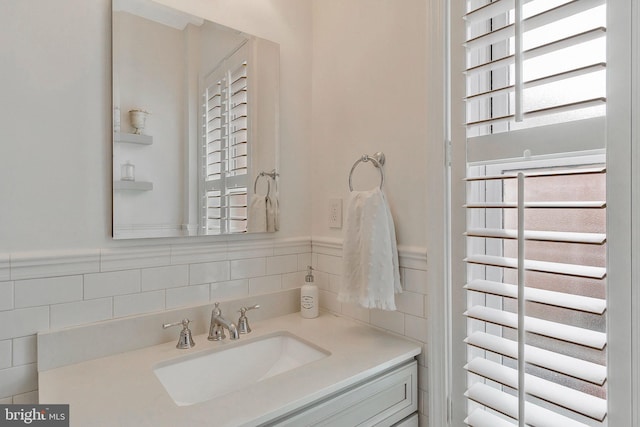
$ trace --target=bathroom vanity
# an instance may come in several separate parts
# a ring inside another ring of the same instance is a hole
[[[289,426],[320,425],[417,426],[417,367],[415,359],[422,349],[418,344],[342,317],[326,313],[315,319],[302,319],[298,312],[251,323],[252,332],[236,340],[208,341],[206,334],[194,335],[196,346],[190,349],[177,349],[175,341],[74,363],[49,369],[44,365],[39,374],[40,403],[70,403],[71,425],[80,426],[104,425],[137,426],[213,425],[218,426]],[[49,343],[56,339],[53,332],[48,334]]]

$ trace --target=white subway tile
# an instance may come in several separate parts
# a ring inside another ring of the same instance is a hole
[[[49,306],[37,307],[0,312],[0,340],[25,336],[49,329]]]
[[[403,335],[404,335],[404,322],[405,316],[403,313],[396,311],[389,311],[374,309],[372,309],[370,314],[371,324],[378,327]]]
[[[163,289],[186,286],[189,284],[189,267],[186,265],[176,265],[174,266],[158,267],[154,268],[142,269],[142,292],[146,291]]]
[[[297,255],[282,255],[280,256],[266,257],[266,274],[268,275],[288,273],[295,272],[298,270],[298,259]]]
[[[13,404],[29,405],[34,404],[38,404],[39,400],[38,391],[33,391],[13,396]]]
[[[320,254],[318,254],[317,261],[317,269],[328,273],[340,275],[342,274],[342,257]]]
[[[413,292],[406,291],[395,295],[396,306],[398,310],[404,313],[409,314],[416,316],[424,317],[424,301],[425,299],[423,294],[415,293]]]
[[[371,323],[371,314],[372,310],[367,309],[357,305],[348,303],[344,303],[342,306],[342,314],[351,318],[367,323]]]
[[[51,305],[51,328],[59,328],[96,322],[113,318],[113,299],[110,297],[106,298],[102,298],[62,304]]]
[[[249,283],[248,279],[242,279],[238,280],[234,280],[214,283],[210,284],[210,297],[211,301],[217,301],[236,298],[244,297],[249,295]]]
[[[272,276],[265,276],[253,278],[249,279],[249,294],[252,295],[268,293],[278,291],[282,289],[282,281],[280,275],[274,275]]]
[[[329,290],[336,293],[339,293],[342,283],[342,276],[333,274],[329,274]]]
[[[229,261],[218,261],[220,262],[215,262],[192,264],[189,267],[189,284],[192,285],[201,284],[224,281],[230,279],[229,266]]]
[[[141,292],[141,275],[140,270],[135,269],[133,270],[128,270],[100,273],[84,275],[84,299],[89,299],[100,298]]]
[[[304,283],[306,272],[298,271],[298,272],[283,274],[282,277],[282,288],[285,289],[300,288]]]
[[[166,294],[166,305],[167,309],[178,307],[194,305],[208,303],[210,294],[210,285],[206,284],[199,285],[177,288],[167,289]]]
[[[83,278],[80,274],[76,276],[66,276],[49,278],[33,279],[15,281],[14,286],[15,307],[18,308],[39,306],[73,301],[82,300],[83,292]]]
[[[298,270],[302,271],[306,270],[308,266],[312,266],[312,257],[311,253],[303,253],[297,255],[298,259]]]
[[[161,290],[159,291],[147,292],[121,296],[115,296],[113,309],[115,318],[151,312],[163,310],[165,307],[165,291]]]
[[[12,340],[2,340],[0,343],[0,369],[4,369],[12,366],[13,363],[12,358]]]
[[[341,313],[343,308],[345,305],[337,301],[337,295],[335,294],[321,289],[319,292],[319,307],[328,311],[336,313]]]
[[[427,336],[428,332],[427,321],[425,318],[407,315],[405,317],[405,334],[406,336],[425,343],[427,342]]]
[[[23,365],[37,362],[37,339],[36,334],[13,339],[13,348],[12,352],[13,356],[13,366]]]
[[[329,287],[329,274],[325,272],[317,270],[314,270],[313,273],[314,279],[314,283],[318,288],[326,290],[330,290]],[[303,283],[300,285],[304,284],[304,279],[307,273],[305,271],[303,274]]]
[[[14,282],[8,281],[6,282],[0,282],[0,311],[14,309]]]
[[[425,294],[427,293],[427,272],[423,270],[412,269],[406,268],[401,268],[401,278],[404,291],[405,290],[418,293]]]
[[[257,277],[264,276],[266,273],[266,262],[265,258],[249,258],[251,259],[234,260],[230,262],[231,272],[231,279],[237,279]]]
[[[6,369],[0,370],[0,398],[3,398],[36,390],[38,386],[37,381],[37,370],[35,362],[34,364],[23,365]]]

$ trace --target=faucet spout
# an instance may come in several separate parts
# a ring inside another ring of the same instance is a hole
[[[212,311],[208,340],[217,341],[226,338],[224,331],[225,327],[229,332],[231,340],[235,340],[239,338],[239,333],[236,325],[232,322],[223,317],[221,311],[219,307],[219,303],[215,303],[215,307]]]

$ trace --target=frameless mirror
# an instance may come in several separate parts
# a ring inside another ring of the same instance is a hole
[[[112,40],[113,92],[113,238],[118,239],[209,235],[275,231],[279,228],[278,171],[279,46],[274,43],[165,6],[150,0],[113,0]]]

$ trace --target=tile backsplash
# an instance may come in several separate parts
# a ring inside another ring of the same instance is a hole
[[[285,291],[298,288],[303,284],[307,265],[314,265],[317,284],[320,290],[320,307],[422,343],[423,351],[419,361],[420,420],[426,420],[427,390],[426,348],[427,334],[426,254],[423,248],[399,248],[401,275],[404,292],[396,296],[397,311],[368,310],[337,302],[337,294],[341,279],[341,241],[326,239],[297,238],[293,239],[261,239],[194,244],[113,248],[97,250],[0,255],[0,403],[37,403],[37,372],[36,333],[125,317],[168,312],[176,308],[202,306],[215,301],[231,301],[253,296],[267,297],[272,304],[284,305],[275,309],[274,316],[279,309],[291,308],[291,295]],[[288,295],[283,299],[276,294]]]
[[[198,244],[174,244],[163,246],[130,247],[80,251],[65,251],[0,255],[0,403],[37,403],[37,372],[36,333],[130,316],[164,311],[180,307],[193,306],[298,288],[303,284],[306,267],[311,263],[311,242],[309,238],[291,239],[259,239]]]

